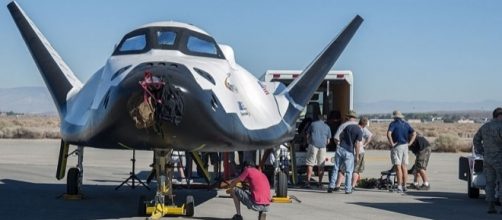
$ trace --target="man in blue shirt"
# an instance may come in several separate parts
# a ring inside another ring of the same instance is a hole
[[[345,164],[345,176],[348,178],[345,178],[345,193],[348,194],[352,193],[352,184],[351,182],[352,178],[350,178],[354,169],[354,163],[357,162],[359,155],[363,133],[361,128],[357,123],[349,123],[345,122],[347,123],[345,128],[338,128],[343,129],[340,134],[339,139],[340,143],[336,150],[335,159],[335,163],[331,175],[331,179],[328,190],[328,193],[332,193],[335,189],[338,176],[338,172],[341,166]],[[351,111],[348,116],[354,122],[356,118],[355,112]]]
[[[329,126],[323,121],[324,117],[321,113],[317,116],[318,120],[311,123],[311,124],[307,131],[308,145],[306,162],[307,168],[307,178],[306,182],[305,187],[310,188],[310,180],[313,170],[313,165],[318,165],[319,183],[319,187],[322,188],[322,178],[324,174],[324,166],[326,158],[326,146],[329,142],[331,137],[331,132]]]
[[[408,123],[403,120],[404,116],[398,111],[394,111],[393,114],[394,121],[390,123],[387,133],[387,137],[389,142],[391,146],[391,161],[395,168],[397,176],[398,187],[397,192],[402,193],[406,191],[407,174],[408,156],[408,146],[412,144],[416,137],[416,133],[412,127]]]

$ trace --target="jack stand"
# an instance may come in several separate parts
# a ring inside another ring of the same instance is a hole
[[[292,196],[280,197],[275,197],[277,196],[272,197],[272,202],[275,203],[292,203],[292,200],[294,200],[299,203],[303,202],[300,200],[295,196],[291,195]]]
[[[187,196],[186,203],[179,206],[174,204],[174,195],[172,191],[173,166],[171,157],[173,150],[159,149],[154,149],[154,168],[156,171],[157,187],[157,191],[154,199],[150,201],[140,201],[140,206],[139,208],[140,214],[149,214],[151,215],[149,219],[159,219],[166,215],[182,215],[191,217],[194,213],[194,201],[192,196]]]
[[[272,202],[275,203],[292,203],[292,198],[291,200],[290,196],[282,197],[273,196],[272,198]]]
[[[117,190],[125,184],[129,182],[130,179],[132,183],[131,185],[130,185],[132,189],[135,189],[135,181],[139,181],[137,182],[142,185],[149,190],[151,189],[143,182],[139,179],[135,173],[135,161],[136,163],[135,155],[135,149],[133,149],[133,158],[131,159],[132,163],[132,172],[130,172],[130,176],[125,180],[118,186],[114,189]]]

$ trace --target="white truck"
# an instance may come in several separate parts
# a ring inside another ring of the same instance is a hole
[[[311,99],[309,103],[302,113],[297,123],[297,127],[304,118],[309,117],[313,118],[314,115],[320,113],[327,115],[333,111],[340,111],[342,118],[353,108],[353,77],[352,72],[347,70],[339,71],[331,70],[326,76],[323,82]],[[299,174],[306,172],[306,154],[307,144],[303,137],[297,133],[293,142],[295,154],[296,169]],[[276,81],[284,83],[287,86],[297,77],[302,73],[298,70],[267,70],[264,76],[264,80],[268,82],[272,82]],[[333,168],[336,145],[328,145],[327,150],[326,165],[325,170],[329,171]]]

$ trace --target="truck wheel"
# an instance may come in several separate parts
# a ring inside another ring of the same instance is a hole
[[[471,187],[472,178],[471,180],[471,174],[469,174],[468,177],[467,185],[468,195],[469,198],[479,198],[479,192],[480,192],[479,188],[477,188]]]
[[[287,175],[286,173],[281,171],[277,174],[278,176],[278,180],[276,192],[276,196],[279,197],[287,197],[288,183],[287,179]]]

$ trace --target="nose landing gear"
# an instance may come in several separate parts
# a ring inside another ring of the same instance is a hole
[[[194,215],[194,200],[193,196],[187,196],[185,204],[176,205],[174,201],[174,195],[172,191],[173,167],[173,162],[171,158],[173,150],[159,149],[154,149],[154,163],[153,167],[157,182],[157,191],[153,200],[146,200],[140,199],[139,215],[151,215],[149,219],[159,219],[165,215],[192,216]]]

